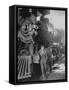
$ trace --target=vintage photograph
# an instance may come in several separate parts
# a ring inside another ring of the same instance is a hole
[[[58,80],[65,80],[65,59],[66,61],[65,52],[65,10],[53,9],[40,8],[36,8],[32,7],[33,8],[22,7],[18,7],[17,12],[17,25],[18,23],[17,31],[17,80],[21,82],[34,81],[41,81]]]

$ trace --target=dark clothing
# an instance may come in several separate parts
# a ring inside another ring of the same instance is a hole
[[[50,57],[48,57],[47,63],[48,71],[51,72],[52,70],[52,58]]]
[[[41,75],[41,69],[40,64],[34,63],[33,67],[34,65],[33,72],[34,70],[34,74],[36,77]]]
[[[40,60],[40,55],[38,58],[38,55],[34,55],[34,57],[32,57],[32,59],[31,70],[32,78],[36,78],[34,79],[38,78],[36,79],[40,78],[41,74],[41,68],[40,63],[38,63]]]
[[[52,58],[51,57],[52,53],[49,49],[47,53],[48,58],[47,63],[47,68],[50,73],[52,70]]]
[[[41,75],[41,69],[40,64],[34,63],[32,65],[32,78],[35,79],[39,79]]]

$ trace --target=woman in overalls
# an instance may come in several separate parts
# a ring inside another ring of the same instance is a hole
[[[47,60],[47,53],[45,48],[44,50],[44,46],[41,46],[41,48],[40,52],[41,58],[40,62],[42,75],[41,76],[41,80],[46,80],[46,75],[47,69],[46,71],[47,67],[47,64],[46,66]]]

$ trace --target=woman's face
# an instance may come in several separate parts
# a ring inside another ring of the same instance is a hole
[[[36,22],[36,17],[32,14],[30,17],[31,20],[34,25]]]
[[[42,52],[44,50],[44,46],[42,46],[41,48]]]
[[[32,25],[30,23],[27,28],[30,32],[32,29]]]

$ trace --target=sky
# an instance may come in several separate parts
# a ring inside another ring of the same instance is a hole
[[[55,28],[65,30],[65,11],[54,10],[50,10],[50,14],[46,15],[45,17],[49,18],[50,23],[52,23],[54,27]]]
[[[49,14],[44,17],[49,18],[49,22],[52,23],[53,27],[54,26],[54,32],[55,30],[54,34],[56,37],[57,33],[56,30],[59,29],[59,30],[63,30],[65,32],[65,11],[54,10],[50,10],[50,14]],[[53,31],[53,28],[52,28],[48,26],[48,29],[49,31]],[[64,44],[65,42],[65,34],[64,33],[63,39]]]

